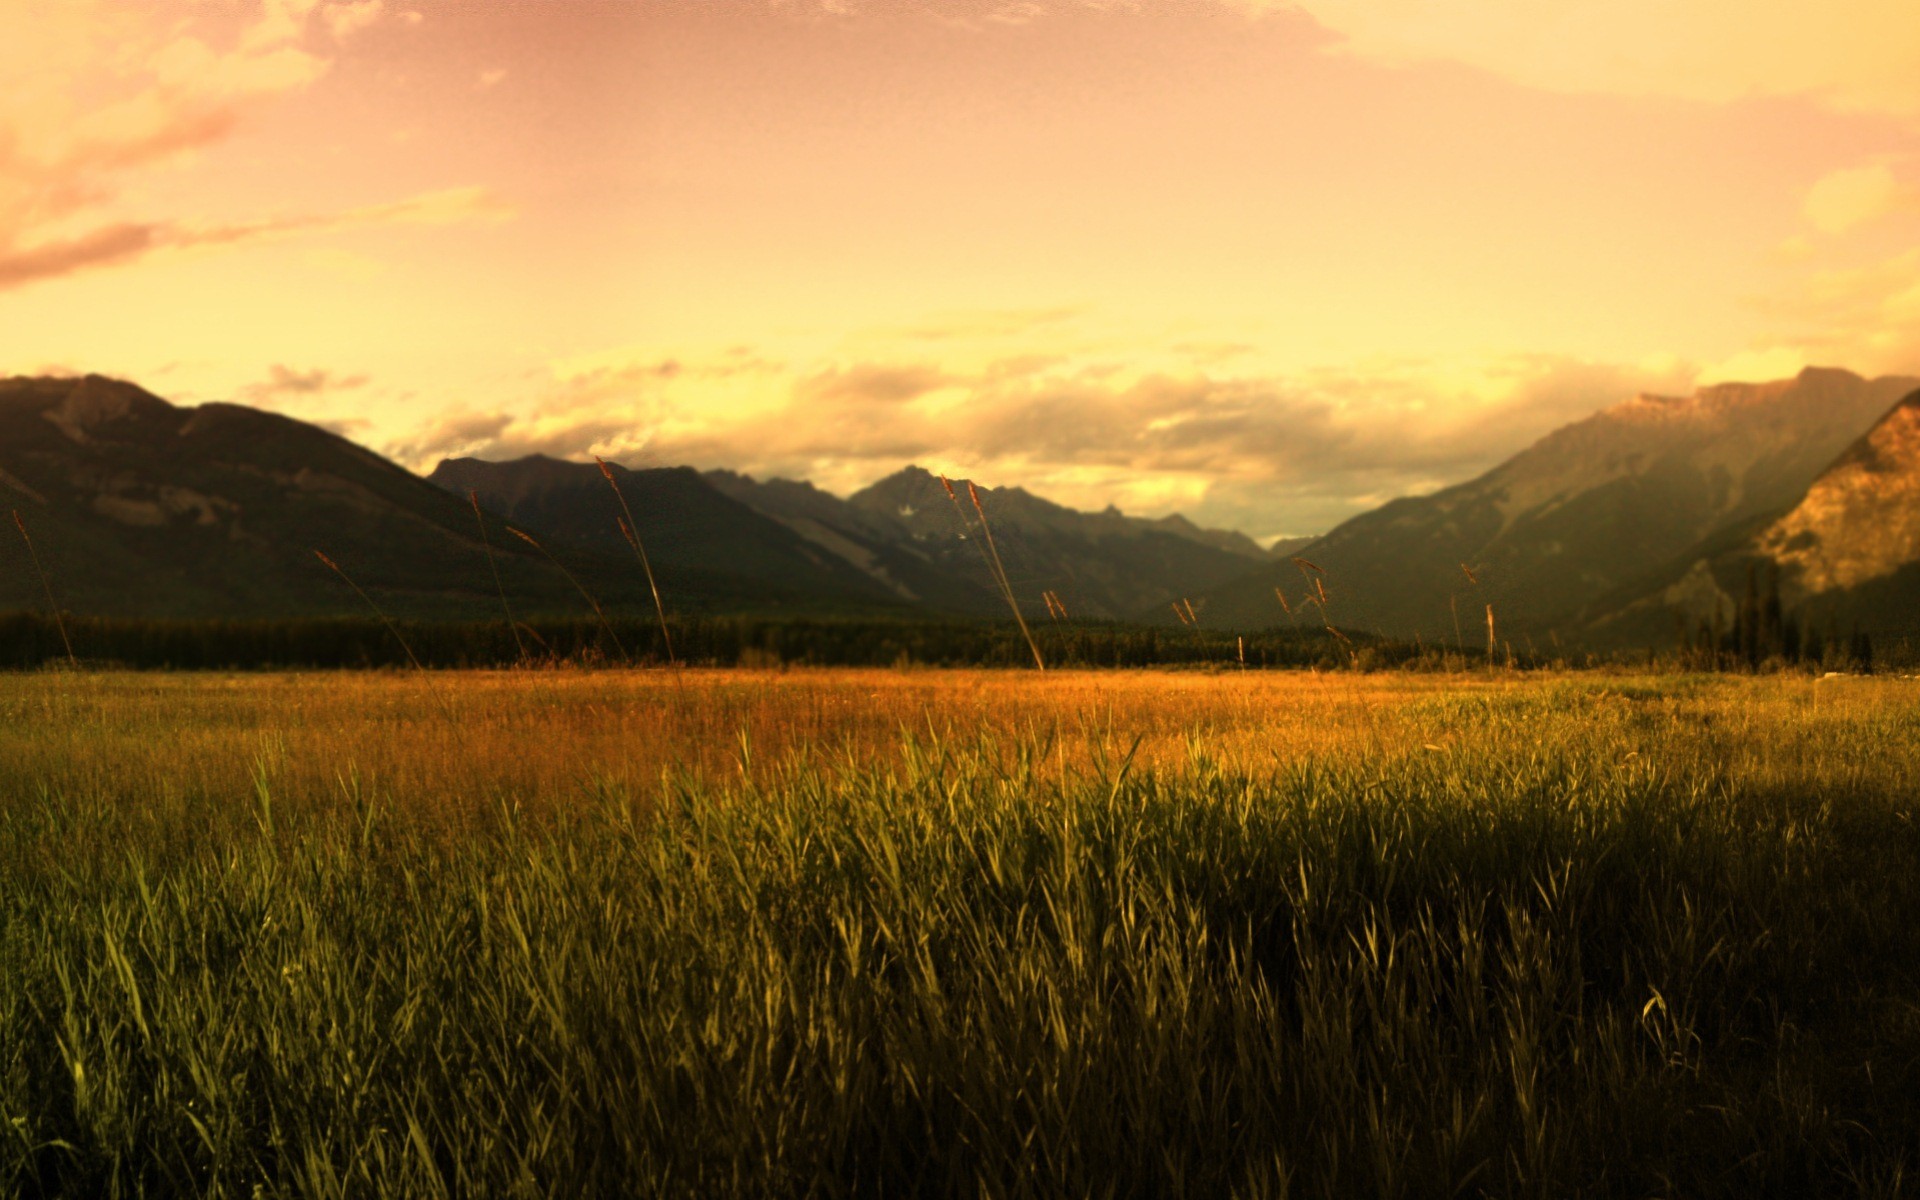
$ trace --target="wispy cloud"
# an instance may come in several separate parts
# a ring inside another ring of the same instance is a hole
[[[1865,373],[1920,373],[1920,246],[1863,264],[1812,270],[1792,289],[1755,301],[1755,306],[1779,325],[1775,335],[1754,347],[1753,354],[1796,355],[1803,361],[1847,364]]]
[[[325,368],[297,369],[276,363],[270,367],[266,378],[245,386],[239,391],[239,397],[249,403],[259,405],[272,405],[291,400],[303,400],[338,392],[358,389],[367,385],[371,378],[363,373],[342,373]]]
[[[1810,188],[1803,205],[1804,215],[1820,233],[1839,236],[1901,212],[1920,213],[1920,183],[1903,177],[1895,170],[1898,160],[1881,159],[1864,165],[1834,171],[1822,177]]]
[[[1389,63],[1440,61],[1466,64],[1539,89],[1728,102],[1756,96],[1805,97],[1835,109],[1920,117],[1920,8],[1903,0],[1831,0],[1815,6],[1792,0],[1749,0],[1734,15],[1721,0],[1460,0],[1443,4],[1386,3],[1381,0],[1219,0],[1252,13],[1304,12],[1341,37],[1340,50]]]
[[[352,2],[328,3],[322,8],[322,18],[335,40],[345,40],[361,30],[371,27],[390,14],[384,0],[352,0]]]
[[[180,251],[278,239],[292,236],[386,225],[449,225],[466,223],[489,224],[512,218],[513,206],[484,188],[460,188],[424,194],[402,200],[331,213],[261,218],[247,221],[203,224],[181,221],[108,224],[68,237],[0,250],[0,291],[96,268],[125,264],[162,251]]]
[[[1035,355],[961,371],[928,360],[858,361],[786,369],[776,379],[785,397],[770,408],[719,410],[698,400],[718,360],[658,357],[558,382],[527,415],[450,412],[390,450],[420,468],[445,455],[500,459],[534,452],[575,459],[598,453],[637,464],[723,466],[756,474],[807,478],[843,492],[913,462],[940,465],[996,482],[1016,482],[1081,506],[1164,512],[1172,509],[1260,534],[1315,531],[1390,496],[1426,490],[1476,474],[1550,430],[1642,390],[1684,390],[1692,381],[1685,366],[1623,367],[1548,356],[1511,357],[1472,366],[1412,360],[1293,375],[1225,374],[1203,368],[1129,375],[1117,363]]]
[[[208,222],[186,214],[171,217],[133,216],[115,209],[128,178],[218,145],[272,103],[317,84],[328,72],[341,45],[390,16],[383,0],[248,0],[236,6],[115,5],[99,0],[64,0],[0,10],[0,74],[8,78],[9,102],[0,116],[0,288],[14,288],[80,271],[129,264],[158,251],[241,244],[261,239],[386,223],[439,223],[500,219],[508,210],[495,196],[473,188],[444,190],[345,211]]]
[[[1331,33],[1330,49],[1394,65],[1433,61],[1464,64],[1540,90],[1668,97],[1723,103],[1756,96],[1805,97],[1837,109],[1920,117],[1920,8],[1904,0],[1832,0],[1816,5],[1797,0],[1748,0],[1733,18],[1723,0],[1454,0],[1446,3],[1397,3],[1390,0],[1210,0],[1254,18],[1308,16]],[[925,0],[921,12],[946,25],[976,29],[1025,24],[1076,11],[1145,11],[1191,6],[1192,0]],[[771,0],[775,8],[846,18],[899,11],[891,0]]]

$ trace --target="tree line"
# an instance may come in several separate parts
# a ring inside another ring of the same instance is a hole
[[[1769,666],[1807,666],[1821,669],[1871,673],[1875,667],[1875,647],[1871,635],[1855,624],[1843,633],[1836,618],[1829,616],[1826,622],[1788,612],[1782,601],[1778,568],[1770,569],[1763,587],[1758,566],[1749,566],[1745,594],[1730,614],[1722,608],[1690,625],[1679,616],[1678,651],[1682,664],[1696,670],[1759,670]]]

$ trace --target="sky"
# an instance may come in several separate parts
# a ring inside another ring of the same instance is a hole
[[[443,456],[601,455],[636,466],[687,464],[809,479],[843,494],[912,463],[1089,507],[1188,516],[1263,537],[1315,533],[1386,500],[1472,477],[1552,429],[1636,393],[1787,376],[1808,365],[1920,374],[1920,7],[1909,0],[1747,0],[1733,25],[1721,0],[106,0],[7,0],[0,26],[0,374],[98,372],[132,380],[177,403],[234,400],[318,422],[424,471]]]

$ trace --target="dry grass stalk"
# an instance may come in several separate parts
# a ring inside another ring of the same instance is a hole
[[[38,558],[36,549],[17,509],[12,511],[13,519],[26,544],[37,575],[42,584],[47,604],[61,638],[71,670],[77,668],[77,662],[64,624],[64,620],[51,588],[49,579]]]
[[[1316,575],[1325,575],[1324,569],[1307,559],[1296,556],[1289,560],[1306,575],[1310,572]]]
[[[669,662],[677,668],[678,662],[669,630],[662,598],[629,506],[609,465],[596,455],[596,462],[620,504],[625,517],[620,524],[623,534],[642,565],[656,609]]]
[[[517,622],[517,628],[533,640],[547,656],[549,660],[557,660],[557,656],[552,647],[532,626],[522,622]]]
[[[1492,606],[1489,602],[1486,606],[1486,623],[1488,635],[1488,645],[1487,654],[1489,665],[1493,663],[1496,650],[1496,626],[1494,612]]]
[[[1190,599],[1183,598],[1182,602],[1185,608],[1186,615],[1190,623],[1197,627],[1198,621],[1197,615],[1191,603]]]
[[[1464,640],[1460,624],[1457,606],[1457,594],[1450,595],[1450,606],[1456,637],[1456,647],[1464,652]],[[1479,582],[1476,574],[1466,563],[1460,563],[1459,568],[1466,580],[1469,587],[1477,587]]]
[[[333,560],[315,547],[313,552],[320,561],[342,579],[368,606],[383,623],[389,632],[401,646],[412,666],[417,670],[424,671],[424,667],[396,625],[362,588]]]
[[[544,545],[527,533],[509,525],[508,531],[535,548],[569,581],[589,604],[623,660],[630,663],[631,659],[617,635],[599,602],[584,586]]]
[[[973,507],[978,515],[984,538],[983,553],[987,558],[990,571],[994,576],[1030,649],[1038,670],[1045,671],[1045,663],[1037,644],[1024,618],[1005,570],[976,486],[969,480],[967,486]],[[954,506],[960,512],[957,496],[950,482],[942,475],[941,482]],[[963,528],[966,520],[961,512]]]
[[[994,559],[989,553],[987,546],[983,542],[976,543],[992,577],[1010,606],[1014,605],[1013,597],[1004,577],[995,567]],[[955,489],[946,476],[942,475],[938,477],[956,513],[956,518],[960,525],[963,539],[965,539],[970,526],[958,499]],[[977,492],[975,492],[976,505],[977,507]]]
[[[1178,601],[1171,603],[1171,608],[1182,625],[1190,625],[1189,617],[1183,611]]]
[[[523,662],[527,656],[524,642],[521,637],[519,626],[513,615],[495,557],[492,552],[483,513],[475,489],[469,489],[469,500],[475,514],[490,570],[495,581],[507,623],[516,645],[517,658]]]

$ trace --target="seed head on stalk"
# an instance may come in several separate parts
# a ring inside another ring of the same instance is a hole
[[[1014,615],[1018,626],[1028,644],[1038,670],[1045,671],[1045,662],[1020,609],[1000,556],[977,489],[972,481],[968,481],[967,486],[972,504],[979,518],[984,538],[982,553],[987,559],[989,569]],[[943,474],[940,480],[961,519],[963,530],[965,525],[964,513],[960,513],[958,498],[952,485]]]
[[[424,667],[410,646],[389,617],[355,581],[333,560],[316,547],[313,551],[318,560],[340,577],[368,606],[383,623],[405,652],[414,669],[424,671]]]
[[[544,545],[527,533],[515,527],[509,526],[508,531],[535,548],[570,582],[589,604],[623,660],[631,661],[599,602],[580,582]]]

